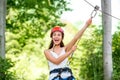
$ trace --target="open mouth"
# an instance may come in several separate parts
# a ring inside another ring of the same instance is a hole
[[[54,42],[57,43],[61,40],[58,39],[54,39]]]
[[[59,42],[59,39],[56,39],[53,41],[58,42]]]

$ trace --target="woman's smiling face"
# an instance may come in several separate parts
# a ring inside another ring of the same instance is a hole
[[[61,43],[62,39],[62,33],[58,31],[55,31],[52,35],[52,39],[55,45],[59,45]]]

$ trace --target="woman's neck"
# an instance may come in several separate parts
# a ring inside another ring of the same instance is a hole
[[[53,47],[53,51],[60,48],[60,45],[54,45]]]

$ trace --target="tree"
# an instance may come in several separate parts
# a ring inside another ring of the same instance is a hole
[[[70,9],[66,7],[68,3],[64,0],[58,0],[60,1],[56,0],[55,1],[53,0],[8,0],[7,3],[7,14],[8,12],[7,17],[6,23],[7,25],[7,32],[10,32],[14,34],[18,34],[17,40],[18,40],[22,48],[23,47],[27,44],[25,43],[28,39],[33,38],[43,38],[48,30],[56,25],[62,25],[62,24],[59,18],[63,11],[66,11]]]
[[[7,11],[8,12],[7,17],[7,30],[8,28],[10,32],[16,33],[20,33],[20,31],[27,31],[23,34],[26,34],[26,38],[30,38],[30,37],[34,38],[39,37],[43,38],[47,31],[52,27],[56,25],[61,25],[61,23],[59,19],[61,14],[62,14],[63,11],[69,10],[69,8],[67,8],[67,2],[64,0],[58,0],[60,1],[54,0],[56,1],[52,0],[23,0],[25,1],[19,0],[8,0],[7,2],[8,6]]]

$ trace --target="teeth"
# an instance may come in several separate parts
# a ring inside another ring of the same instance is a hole
[[[55,39],[55,41],[60,41],[57,39]]]

